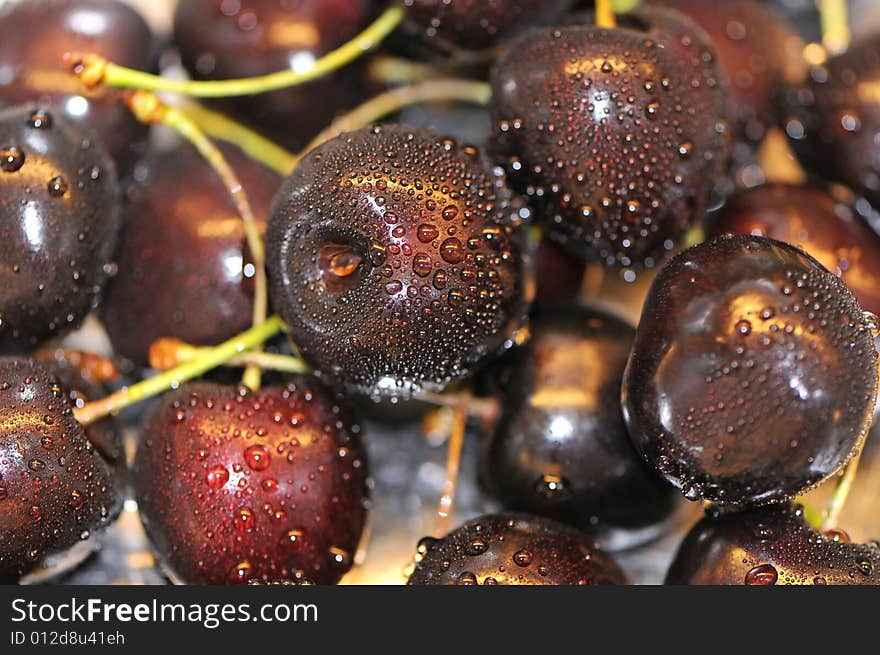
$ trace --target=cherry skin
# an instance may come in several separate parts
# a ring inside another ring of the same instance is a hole
[[[880,37],[875,36],[852,45],[846,53],[832,58],[823,66],[812,69],[808,84],[790,93],[789,104],[790,110],[786,125],[786,131],[802,164],[810,171],[826,179],[842,183],[863,195],[874,205],[880,204],[880,166],[876,154],[876,144],[880,134],[880,97],[871,91],[880,76]]]
[[[690,29],[689,46],[679,48],[671,27],[665,23],[638,28],[603,29],[585,26],[571,26],[535,31],[509,44],[492,71],[494,147],[504,159],[514,187],[530,196],[544,222],[547,235],[581,257],[620,267],[649,267],[655,264],[703,213],[719,167],[727,152],[723,121],[724,92],[714,64],[711,46],[697,38],[698,28]]]
[[[682,543],[667,575],[666,584],[679,585],[880,585],[880,542],[865,544],[850,543],[841,531],[823,534],[806,523],[801,506],[782,505],[724,514],[711,512],[690,531]]]
[[[631,438],[642,456],[693,500],[701,498],[719,503],[761,503],[792,498],[835,474],[858,451],[871,424],[877,389],[877,357],[870,323],[843,282],[803,252],[787,244],[755,235],[723,236],[683,251],[660,271],[649,291],[623,383],[623,407]]]
[[[124,209],[126,218],[118,254],[119,268],[109,287],[102,308],[102,317],[116,352],[140,365],[147,365],[150,345],[159,338],[176,337],[193,344],[208,345],[219,343],[246,329],[251,324],[253,297],[253,270],[241,220],[233,203],[217,175],[187,143],[145,160],[144,174],[130,191]],[[226,160],[235,171],[247,193],[256,219],[264,226],[273,197],[281,182],[279,177],[231,147],[221,147]]]
[[[91,442],[73,415],[68,393],[51,366],[25,358],[1,357],[0,362],[0,536],[0,583],[14,583],[24,575],[51,572],[53,557],[68,566],[72,561],[63,561],[63,554],[89,538],[90,533],[108,524],[119,512],[123,496],[118,471]],[[81,558],[87,552],[69,553],[72,559]]]
[[[734,150],[739,160],[761,142],[770,128],[782,123],[780,88],[799,83],[807,76],[803,56],[804,43],[784,17],[775,10],[756,0],[654,0],[658,4],[673,8],[687,15],[704,29],[716,45],[720,64],[729,83],[727,114],[733,139],[739,146]]]
[[[604,585],[627,584],[626,576],[613,559],[595,546],[588,536],[573,528],[547,519],[521,514],[497,514],[483,516],[468,522],[439,540],[430,538],[422,539],[419,544],[416,566],[408,581],[408,585]]]
[[[541,239],[534,254],[536,286],[535,302],[539,304],[551,305],[571,301],[575,299],[580,291],[585,273],[585,267],[583,262],[558,246],[549,239]]]
[[[0,47],[0,70],[4,71],[0,85],[0,109],[23,103],[36,103],[96,131],[103,144],[122,172],[128,173],[145,148],[149,128],[136,120],[120,100],[118,91],[102,88],[87,90],[62,67],[61,58],[67,52],[94,52],[120,65],[152,72],[158,69],[158,49],[154,37],[144,19],[127,4],[113,0],[63,0],[59,2],[30,2],[8,3],[0,12],[0,31],[4,35]]]
[[[801,187],[783,184],[767,184],[741,191],[729,200],[715,217],[707,232],[709,237],[730,233],[760,235],[787,242],[804,250],[830,271],[841,277],[864,309],[880,314],[880,237],[862,221],[850,205],[817,187]]]
[[[603,547],[612,549],[627,548],[657,536],[677,504],[678,492],[644,464],[630,441],[620,407],[620,391],[623,374],[636,331],[624,321],[596,309],[572,306],[538,309],[530,324],[531,338],[525,345],[511,351],[499,364],[495,379],[502,396],[502,411],[486,449],[485,468],[488,486],[508,509],[536,514],[569,523],[592,533]]]
[[[474,51],[485,50],[532,26],[553,24],[573,4],[575,0],[493,0],[489,1],[467,0],[404,0],[411,24],[408,29],[419,34],[423,39],[440,49],[452,51],[459,49]]]
[[[261,76],[290,68],[297,70],[308,68],[316,59],[339,47],[360,33],[377,14],[370,0],[299,0],[295,2],[280,2],[276,0],[246,0],[222,3],[215,0],[181,0],[177,5],[174,21],[174,37],[185,67],[195,79],[214,80]],[[249,97],[234,98],[216,102],[221,109],[231,111],[274,139],[291,148],[300,148],[332,120],[335,114],[356,104],[360,98],[358,75],[359,66],[353,65],[312,82],[297,87]]]
[[[429,130],[389,126],[356,131],[335,139],[312,151],[281,188],[270,215],[266,241],[273,305],[290,327],[291,337],[314,368],[354,390],[376,396],[405,396],[420,388],[438,389],[471,373],[486,358],[510,343],[526,308],[525,258],[520,242],[519,219],[502,179],[494,175],[475,147],[460,145]]]
[[[366,465],[359,427],[336,396],[311,377],[295,377],[284,387],[269,387],[257,392],[209,383],[191,383],[163,396],[145,419],[141,441],[135,457],[134,480],[142,520],[163,568],[174,581],[191,584],[244,584],[254,580],[290,579],[335,584],[351,566],[366,518]]]
[[[0,111],[0,233],[3,237],[0,247],[0,353],[23,352],[31,349],[45,339],[75,327],[98,302],[109,273],[120,227],[119,190],[115,166],[93,132],[87,131],[60,115],[28,106]]]

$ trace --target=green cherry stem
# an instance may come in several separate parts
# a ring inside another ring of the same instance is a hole
[[[162,338],[152,344],[149,351],[149,362],[151,367],[159,371],[165,371],[201,357],[212,349],[211,347],[192,345],[176,338]],[[223,366],[256,366],[263,370],[269,370],[288,373],[307,373],[312,371],[305,361],[295,356],[262,352],[257,350],[242,353],[223,363]]]
[[[825,517],[822,523],[821,527],[823,531],[830,530],[838,527],[840,518],[853,484],[855,480],[861,456],[861,451],[849,462],[837,483],[827,506]]]
[[[136,89],[153,92],[168,92],[195,97],[213,98],[254,95],[295,86],[320,78],[354,61],[379,45],[405,18],[405,9],[395,2],[390,6],[369,26],[355,38],[320,58],[307,70],[297,71],[288,69],[260,77],[211,81],[173,80],[117,65],[94,53],[66,53],[63,60],[73,74],[80,78],[85,85],[92,87],[101,84],[112,87]]]
[[[253,325],[257,326],[265,322],[268,311],[268,290],[264,246],[260,230],[245,191],[237,176],[217,147],[188,115],[164,104],[154,94],[141,91],[127,93],[126,103],[139,121],[149,124],[161,124],[173,129],[191,143],[222,180],[242,220],[246,238],[254,266],[254,284]],[[245,371],[243,383],[254,391],[260,387],[260,370],[256,367],[250,367]]]
[[[616,21],[614,12],[614,8],[612,0],[596,0],[595,5],[595,23],[597,27],[611,29],[616,27]]]
[[[189,380],[196,378],[236,357],[242,353],[258,347],[268,339],[284,330],[286,326],[278,316],[272,316],[265,322],[250,329],[215,347],[207,348],[201,352],[199,357],[133,385],[122,389],[100,400],[88,403],[74,410],[75,417],[82,425],[87,426],[107,416],[117,413],[127,407],[176,387]]]

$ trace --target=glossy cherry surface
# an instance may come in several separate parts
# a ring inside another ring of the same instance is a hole
[[[150,345],[158,338],[176,337],[193,344],[207,345],[219,343],[246,329],[251,324],[253,296],[253,267],[247,247],[242,222],[230,197],[217,175],[188,144],[181,144],[167,151],[154,154],[146,160],[143,174],[129,193],[124,209],[126,219],[118,254],[119,266],[102,306],[102,317],[116,352],[142,365],[147,363]],[[247,194],[256,219],[264,226],[273,197],[281,183],[280,178],[232,147],[221,147],[224,156],[239,178]]]
[[[114,0],[37,0],[7,4],[0,10],[0,72],[0,108],[23,103],[36,103],[68,118],[94,129],[122,172],[128,172],[142,154],[149,129],[137,121],[121,101],[117,91],[100,88],[89,91],[63,68],[61,58],[67,52],[93,52],[123,66],[154,72],[158,64],[158,48],[150,29],[140,14],[125,3]]]
[[[525,268],[518,219],[502,179],[495,175],[476,149],[442,138],[432,131],[396,125],[348,133],[312,151],[282,187],[272,208],[267,234],[267,258],[272,285],[272,303],[291,328],[291,337],[314,367],[352,389],[374,395],[405,395],[420,387],[437,389],[472,372],[475,367],[510,341],[524,312]]]
[[[508,509],[537,514],[570,523],[595,535],[604,548],[628,547],[657,535],[677,504],[679,493],[646,465],[631,444],[620,408],[620,390],[624,371],[635,334],[633,327],[610,314],[591,308],[570,306],[539,309],[530,323],[531,339],[505,356],[498,368],[496,383],[502,394],[502,412],[487,448],[485,468],[489,485]]]
[[[688,249],[669,262],[654,280],[646,302],[623,384],[624,413],[633,442],[644,458],[693,500],[702,498],[720,503],[753,503],[782,500],[799,494],[837,472],[858,450],[871,423],[877,388],[877,357],[870,323],[843,282],[803,252],[787,244],[755,235],[724,236]]]
[[[112,464],[94,447],[73,415],[67,389],[53,371],[52,366],[24,358],[2,357],[0,361],[0,582],[11,583],[39,568],[49,556],[57,555],[89,538],[91,532],[109,523],[121,507],[122,495],[120,479]]]
[[[681,545],[667,575],[666,583],[678,585],[880,585],[880,542],[865,544],[850,543],[840,530],[823,534],[810,526],[804,518],[802,508],[783,505],[727,514],[709,514],[690,531]]]
[[[535,302],[550,305],[570,301],[576,298],[581,288],[585,272],[585,265],[579,258],[575,257],[548,239],[541,239],[534,256],[536,287]]]
[[[514,187],[531,197],[550,237],[582,257],[598,260],[608,266],[651,267],[702,214],[717,171],[726,154],[723,84],[717,74],[711,45],[700,37],[699,29],[678,13],[675,22],[668,16],[658,23],[644,22],[635,27],[609,30],[585,26],[573,26],[535,31],[511,43],[494,66],[492,111],[495,148],[503,156]]]
[[[119,189],[115,166],[93,132],[87,131],[60,115],[31,107],[17,107],[0,112],[0,232],[3,236],[0,246],[0,353],[28,351],[44,340],[76,326],[97,303],[109,274],[120,228]]]
[[[269,387],[254,393],[242,388],[194,382],[164,396],[146,417],[135,461],[135,484],[142,520],[161,563],[174,581],[192,584],[244,584],[253,580],[304,579],[320,584],[336,583],[351,566],[366,518],[366,467],[359,427],[337,397],[312,378],[296,377],[285,387]]]
[[[194,78],[208,80],[243,78],[264,75],[287,69],[306,70],[321,56],[339,47],[360,33],[376,15],[376,7],[368,0],[298,0],[294,3],[275,0],[245,0],[230,2],[211,0],[181,0],[177,5],[174,21],[174,37],[185,67]],[[321,79],[297,87],[249,97],[233,98],[219,102],[220,107],[243,117],[257,128],[292,148],[302,147],[340,111],[356,104],[360,96],[358,77],[359,67],[354,64]]]
[[[786,131],[800,160],[806,168],[824,178],[842,183],[868,198],[875,205],[880,204],[880,161],[877,156],[877,143],[880,138],[880,94],[877,90],[880,79],[880,37],[875,36],[853,44],[846,53],[830,59],[825,65],[811,70],[810,79],[805,87],[797,89],[790,94],[789,115],[786,124]]]
[[[627,584],[626,576],[613,559],[597,548],[585,534],[568,526],[546,519],[522,514],[497,514],[483,516],[468,522],[439,540],[426,538],[419,543],[416,567],[407,584],[412,585],[594,585]]]
[[[851,205],[816,187],[801,187],[783,184],[768,184],[741,191],[731,198],[715,217],[706,234],[711,237],[727,233],[760,235],[787,242],[804,250],[831,272],[841,277],[864,309],[875,313],[880,313],[880,237],[858,215]]]

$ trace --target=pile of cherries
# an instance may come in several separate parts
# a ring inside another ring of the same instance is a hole
[[[505,509],[416,544],[410,584],[626,584],[627,575],[608,553],[655,540],[681,521],[682,497],[706,504],[706,516],[688,533],[668,573],[669,584],[880,584],[880,542],[853,544],[840,527],[811,525],[797,498],[857,463],[874,416],[878,387],[880,236],[864,217],[880,200],[880,36],[855,43],[844,53],[817,63],[784,17],[757,0],[647,0],[609,25],[589,2],[569,0],[402,0],[405,18],[375,55],[426,75],[469,75],[488,81],[491,134],[479,148],[424,128],[390,122],[343,133],[309,150],[286,179],[229,145],[221,151],[247,192],[264,235],[271,304],[290,337],[269,344],[274,353],[306,363],[312,373],[266,373],[266,387],[248,388],[221,370],[175,383],[143,413],[81,422],[82,410],[118,386],[149,377],[151,345],[171,336],[203,352],[250,328],[255,294],[255,258],[226,187],[189,143],[158,147],[112,87],[87,88],[61,65],[65,52],[93,52],[118,65],[156,74],[162,47],[139,14],[116,0],[22,1],[0,9],[0,477],[0,582],[34,581],[67,570],[94,550],[96,536],[118,516],[130,485],[156,557],[171,581],[190,584],[337,583],[353,565],[370,507],[364,438],[350,400],[477,399],[496,409],[484,424],[480,481]],[[306,68],[368,28],[389,6],[368,0],[178,0],[172,46],[193,80],[221,80]],[[213,101],[210,105],[289,148],[303,148],[324,126],[378,90],[365,59],[308,83],[249,97]],[[624,280],[652,279],[637,328],[585,297],[584,270]],[[755,179],[759,147],[772,130],[784,131],[809,179],[798,186]],[[118,363],[58,346],[93,311],[106,329]],[[137,423],[137,448],[128,462],[120,435],[124,420]]]

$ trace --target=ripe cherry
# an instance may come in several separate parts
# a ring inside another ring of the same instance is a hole
[[[865,544],[850,543],[841,531],[823,534],[807,524],[801,506],[782,505],[731,513],[710,513],[691,530],[682,543],[667,575],[667,585],[880,585],[880,542]]]
[[[50,2],[8,2],[0,12],[0,71],[0,109],[23,103],[36,103],[94,130],[122,173],[128,173],[145,148],[148,128],[137,121],[118,98],[118,92],[105,88],[87,89],[64,70],[60,59],[67,52],[94,52],[122,66],[153,72],[158,66],[158,49],[153,34],[140,14],[125,3],[114,0],[63,0]]]
[[[419,543],[416,568],[407,582],[411,585],[600,585],[627,584],[626,576],[613,559],[594,545],[588,536],[573,528],[547,519],[521,514],[495,514],[474,519],[440,539],[425,538]]]
[[[598,260],[608,266],[648,267],[657,262],[702,214],[721,162],[726,158],[723,86],[717,73],[712,46],[698,38],[699,30],[678,13],[674,22],[670,18],[612,30],[581,26],[560,27],[533,32],[509,44],[492,71],[494,138],[497,151],[505,157],[513,185],[533,198],[549,236],[582,257]]]
[[[203,345],[218,344],[250,326],[253,300],[253,266],[250,262],[242,222],[220,179],[191,146],[183,144],[170,150],[150,156],[144,164],[144,173],[129,192],[124,211],[126,219],[118,255],[119,269],[108,290],[102,309],[103,320],[116,352],[143,366],[147,363],[150,345],[159,338],[176,337],[189,343]],[[280,185],[279,177],[234,149],[223,147],[223,154],[247,191],[256,219],[264,224],[274,195]]]
[[[437,390],[473,371],[484,359],[510,343],[525,309],[524,255],[520,243],[519,220],[502,179],[494,174],[475,148],[442,138],[431,131],[395,125],[347,133],[312,151],[282,187],[272,208],[267,233],[267,252],[274,306],[291,328],[291,337],[314,368],[358,391],[377,396],[407,395],[420,387]]]
[[[859,216],[846,199],[839,199],[817,187],[776,184],[767,184],[741,191],[731,198],[715,217],[707,232],[710,237],[730,233],[760,235],[787,242],[804,250],[831,272],[841,277],[864,309],[880,314],[880,237]]]
[[[320,584],[336,583],[351,566],[366,518],[366,465],[359,429],[340,399],[311,377],[296,377],[285,386],[250,392],[245,388],[193,382],[165,395],[146,417],[135,461],[135,486],[142,519],[162,566],[173,580],[193,584],[244,584],[252,580],[303,579]]]
[[[120,229],[119,190],[115,167],[94,133],[74,124],[63,116],[33,107],[17,107],[0,112],[0,233],[4,234],[0,247],[0,353],[21,352],[32,349],[43,340],[76,326],[99,301],[100,294],[112,268],[111,262]]]
[[[842,281],[794,246],[762,237],[738,235],[717,238],[684,251],[660,270],[648,295],[623,384],[624,413],[633,442],[646,460],[681,489],[687,498],[726,503],[759,503],[792,498],[836,473],[858,451],[870,426],[877,389],[877,358],[872,331],[876,320],[866,317]]]
[[[11,583],[26,575],[42,577],[77,563],[92,550],[93,544],[86,543],[92,532],[106,525],[118,514],[122,502],[121,479],[113,463],[106,458],[103,450],[95,447],[74,417],[68,396],[71,392],[54,373],[51,365],[24,358],[2,357],[0,361],[0,582]]]
[[[623,321],[599,310],[572,306],[539,309],[530,324],[531,338],[526,344],[511,351],[498,366],[495,383],[502,394],[502,412],[486,450],[485,468],[488,485],[509,509],[537,514],[575,525],[595,535],[602,547],[614,549],[629,547],[656,536],[677,505],[677,491],[648,468],[632,446],[620,408],[620,387],[636,330]]]

